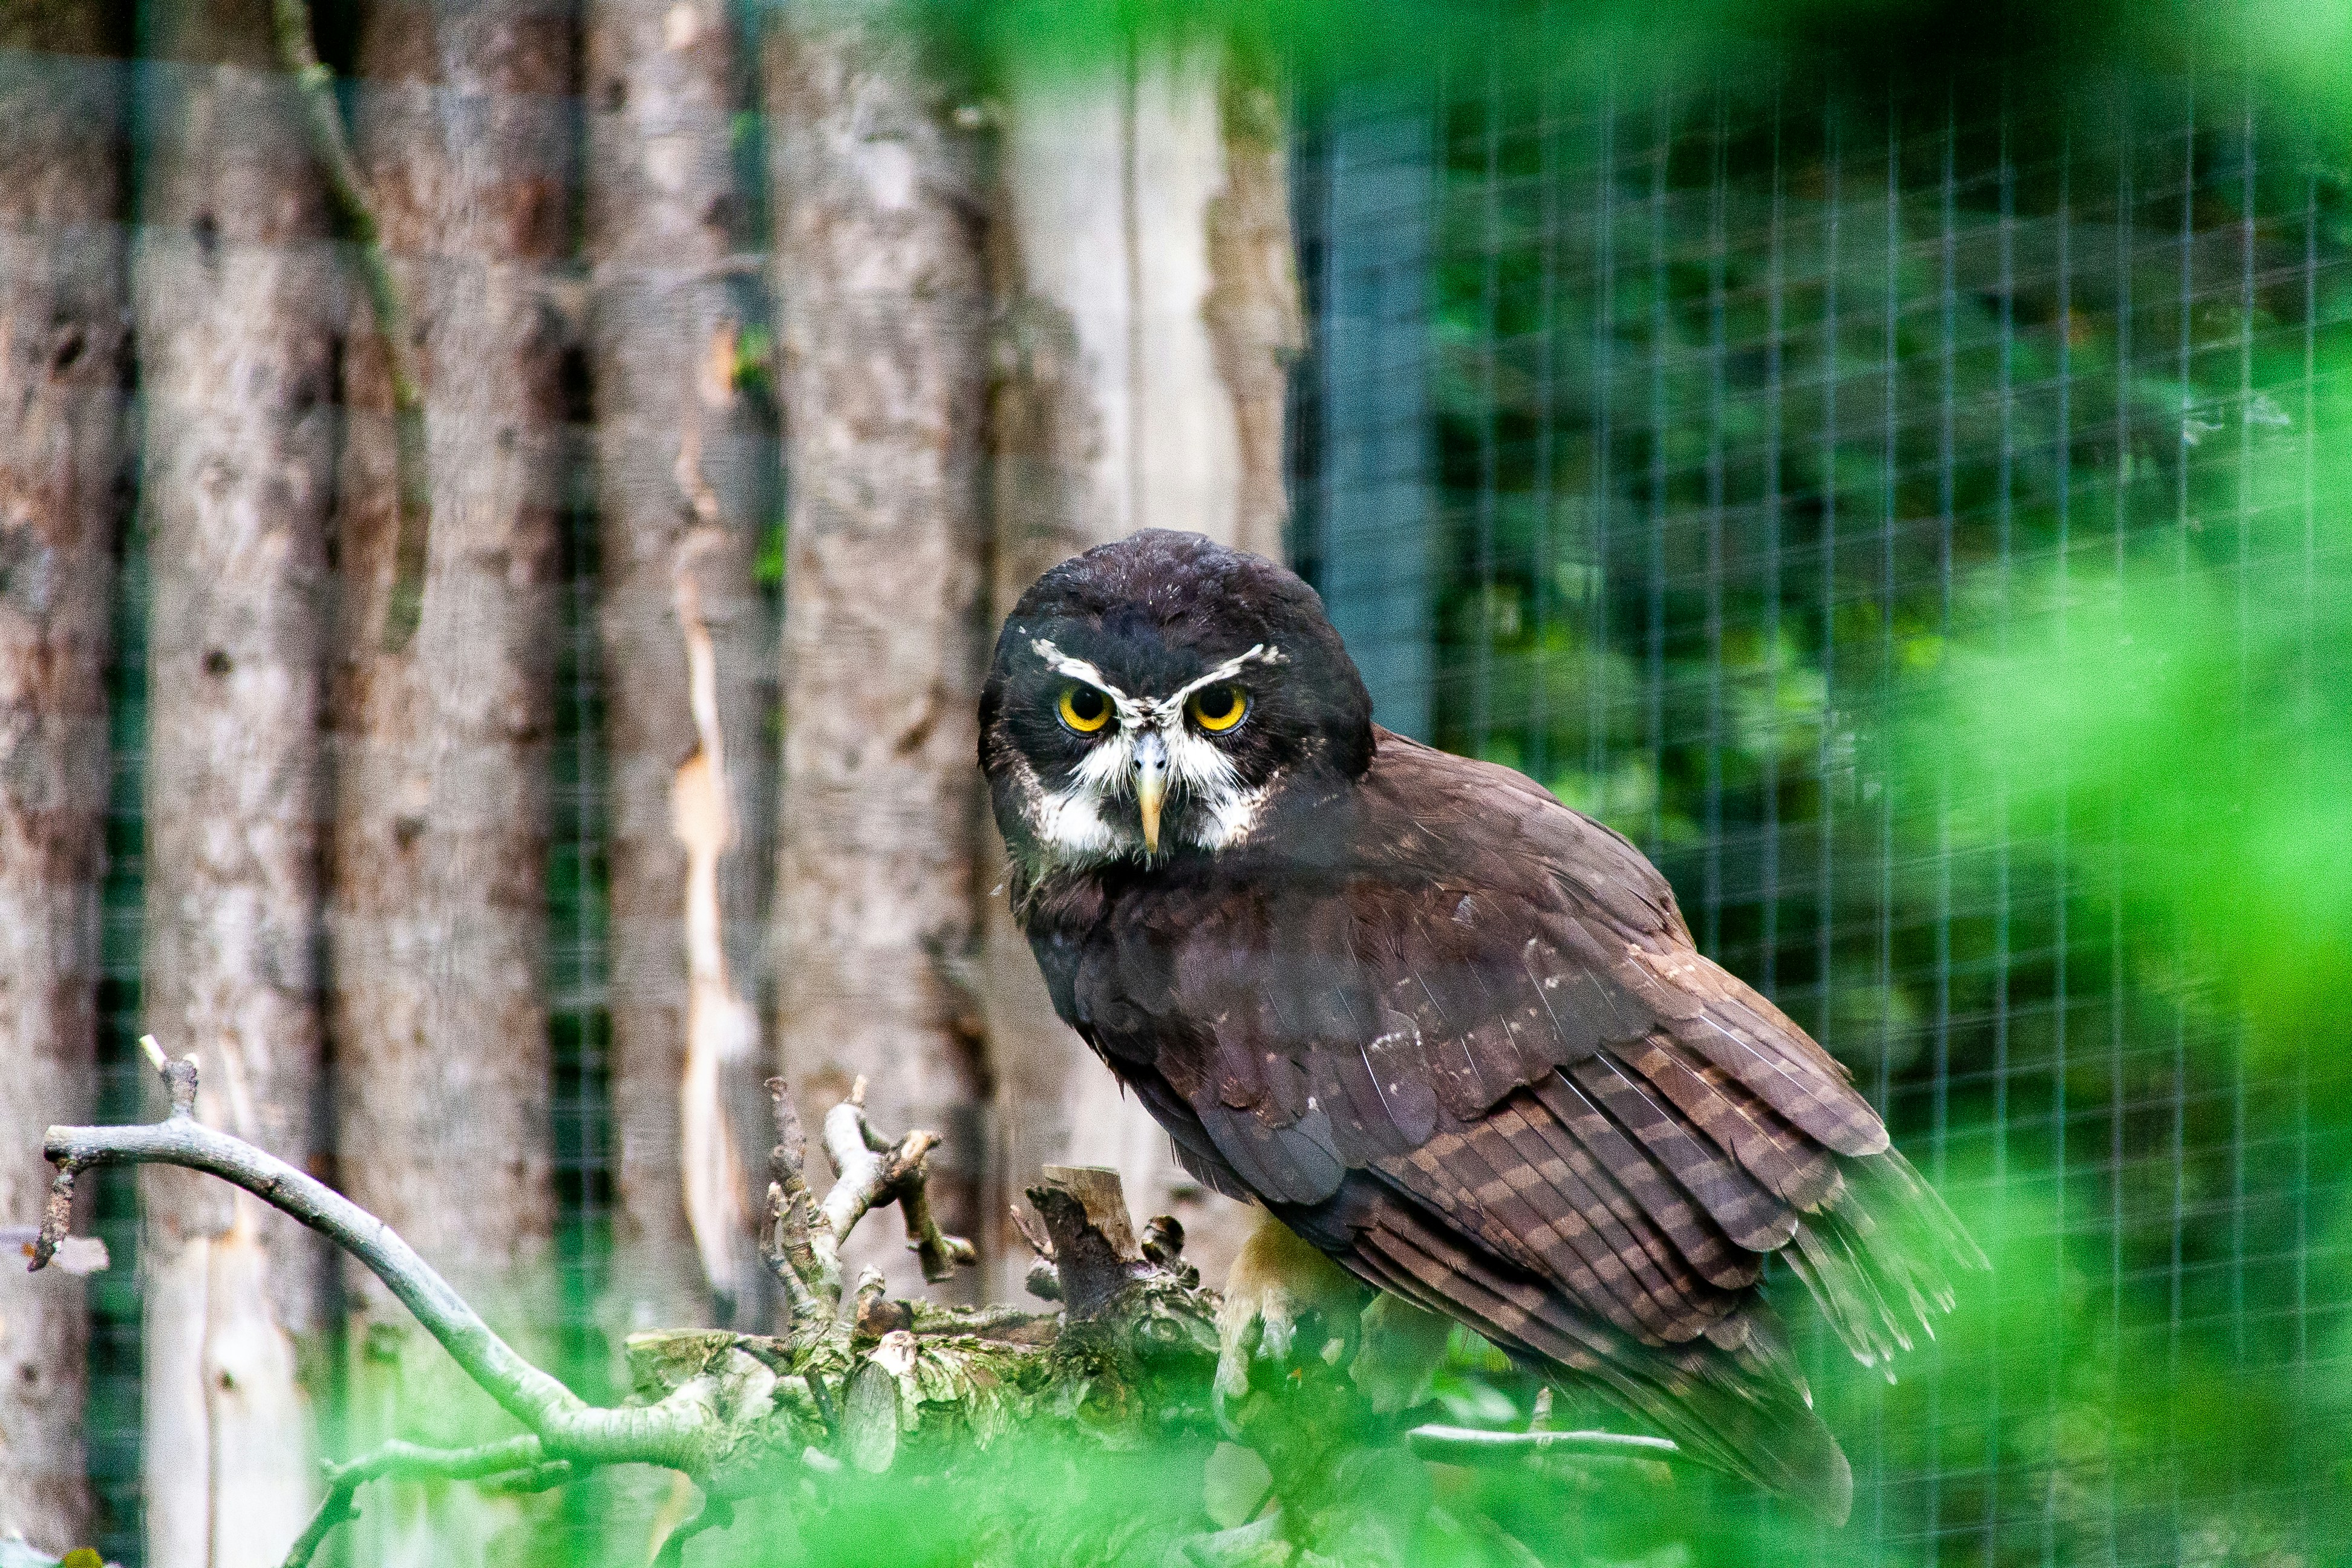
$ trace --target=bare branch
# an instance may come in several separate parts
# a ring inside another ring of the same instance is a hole
[[[774,1077],[767,1081],[775,1125],[775,1141],[770,1155],[771,1175],[767,1214],[761,1235],[761,1257],[784,1294],[789,1325],[796,1331],[823,1321],[824,1311],[814,1292],[820,1272],[810,1239],[815,1209],[803,1175],[807,1143],[795,1102],[785,1079]]]
[[[1051,1278],[1033,1267],[1027,1288],[1045,1299],[1060,1299],[1071,1321],[1083,1321],[1102,1315],[1141,1275],[1153,1270],[1138,1246],[1118,1173],[1106,1168],[1047,1166],[1041,1184],[1026,1192],[1047,1235]]]
[[[283,1568],[306,1568],[329,1533],[338,1525],[358,1516],[354,1495],[360,1486],[382,1479],[475,1479],[496,1483],[501,1489],[515,1491],[541,1490],[569,1479],[572,1467],[562,1459],[547,1459],[537,1437],[525,1436],[459,1450],[434,1449],[394,1439],[355,1460],[326,1467],[328,1490],[308,1525],[288,1552]]]
[[[842,1288],[839,1250],[857,1223],[874,1208],[896,1201],[902,1209],[910,1242],[918,1253],[926,1279],[935,1284],[952,1277],[955,1266],[976,1264],[977,1253],[970,1240],[942,1232],[927,1205],[928,1153],[942,1141],[937,1132],[912,1130],[893,1145],[874,1131],[863,1107],[866,1079],[859,1078],[849,1097],[828,1111],[823,1125],[823,1142],[838,1177],[817,1210],[817,1223],[810,1228],[821,1294],[837,1304]]]
[[[205,1172],[229,1182],[315,1229],[359,1259],[394,1292],[477,1384],[541,1442],[551,1458],[593,1462],[642,1462],[693,1470],[721,1422],[704,1388],[689,1384],[656,1406],[614,1410],[592,1407],[513,1349],[392,1227],[315,1179],[237,1138],[204,1126],[191,1114],[197,1083],[194,1060],[165,1061],[162,1073],[173,1095],[173,1112],[161,1123],[125,1127],[50,1127],[44,1153],[59,1169],[32,1267],[45,1267],[70,1222],[71,1177],[82,1170],[105,1165],[163,1163]]]
[[[728,1528],[733,1521],[733,1505],[726,1499],[706,1497],[698,1510],[671,1531],[653,1561],[652,1568],[680,1568],[684,1545],[694,1537],[709,1530]]]
[[[34,1240],[28,1271],[38,1271],[47,1267],[56,1256],[70,1226],[73,1198],[80,1163],[65,1162],[58,1163],[45,1206],[44,1220]]]
[[[105,1242],[98,1237],[64,1236],[58,1241],[52,1263],[68,1275],[82,1276],[106,1270],[111,1262]],[[41,1235],[41,1226],[0,1226],[0,1257],[16,1254],[31,1258]]]
[[[303,1173],[232,1136],[214,1131],[183,1113],[158,1124],[129,1127],[51,1127],[45,1139],[45,1154],[60,1168],[58,1186],[67,1186],[68,1173],[113,1164],[165,1163],[206,1172],[249,1192],[328,1237],[375,1273],[472,1377],[518,1420],[536,1431],[559,1415],[586,1407],[567,1388],[520,1355],[483,1322],[467,1303],[387,1225]],[[69,1212],[53,1186],[49,1218],[59,1232]],[[58,1237],[47,1225],[33,1262],[45,1265]]]
[[[1425,1460],[1470,1467],[1516,1465],[1536,1458],[1601,1458],[1657,1461],[1677,1458],[1681,1451],[1673,1441],[1660,1437],[1595,1431],[1550,1431],[1507,1432],[1432,1424],[1412,1428],[1407,1435],[1412,1453]]]
[[[917,1253],[924,1280],[937,1285],[951,1279],[957,1267],[977,1265],[977,1250],[970,1240],[943,1232],[929,1206],[926,1167],[919,1157],[893,1181],[908,1242]]]

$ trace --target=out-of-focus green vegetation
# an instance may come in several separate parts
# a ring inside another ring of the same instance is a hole
[[[2347,1549],[2334,1499],[2352,1478],[2344,1374],[2352,1079],[2342,1065],[2352,963],[2352,258],[2346,224],[2347,93],[2304,47],[2327,33],[2224,7],[2193,16],[1867,15],[1822,45],[1831,11],[1783,12],[1669,63],[1506,65],[1451,79],[1436,258],[1444,743],[1520,766],[1645,845],[1672,875],[1702,942],[1773,994],[1850,1064],[1993,1254],[1997,1269],[1890,1390],[1823,1353],[1817,1385],[1862,1482],[1855,1525],[1803,1547],[1825,1560],[2329,1561]],[[1658,1530],[1705,1561],[1754,1561],[1778,1526],[1734,1510]]]

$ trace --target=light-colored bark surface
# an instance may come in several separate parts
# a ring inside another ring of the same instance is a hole
[[[92,1105],[96,987],[100,969],[98,904],[108,772],[105,674],[119,472],[123,287],[120,216],[123,69],[105,58],[104,6],[82,3],[0,16],[0,1217],[34,1224],[49,1178],[39,1150],[47,1123],[85,1116]],[[16,1258],[0,1258],[0,1529],[59,1552],[85,1541],[90,1517],[81,1441],[86,1311],[81,1280],[56,1270],[28,1276]]]
[[[527,1344],[544,1344],[555,1321],[545,965],[548,766],[561,569],[560,513],[570,452],[564,366],[568,328],[548,289],[570,246],[572,21],[563,7],[386,4],[369,10],[360,46],[359,154],[422,342],[432,517],[421,626],[397,650],[383,636],[397,528],[389,395],[379,346],[355,332],[350,349],[341,565],[346,585],[332,706],[338,755],[331,915],[339,1140],[349,1193],[404,1233],[498,1323]],[[437,1350],[402,1331],[403,1315],[371,1279],[354,1279],[352,1441],[398,1435],[444,1441],[480,1431],[483,1413]],[[523,1506],[401,1486],[367,1509],[355,1536],[364,1563],[478,1563]]]
[[[1286,420],[1292,363],[1306,344],[1293,228],[1286,109],[1271,71],[1251,58],[1229,53],[1218,85],[1224,176],[1205,214],[1211,289],[1202,307],[1219,381],[1233,410],[1236,444],[1232,543],[1272,559],[1284,560],[1289,519]]]
[[[299,1166],[323,1143],[312,1121],[320,1060],[320,875],[324,786],[320,719],[328,591],[326,551],[336,437],[333,368],[341,291],[323,195],[307,148],[294,88],[273,68],[268,0],[152,7],[143,42],[157,60],[131,267],[144,405],[141,498],[152,571],[143,993],[145,1026],[174,1052],[197,1056],[224,1089],[208,1108],[218,1122]],[[228,1242],[235,1213],[215,1182],[159,1170],[142,1175],[144,1495],[147,1560],[155,1568],[218,1568],[270,1563],[308,1517],[315,1478],[293,1339],[319,1333],[325,1255],[313,1237],[282,1216],[254,1211]],[[256,1419],[291,1415],[278,1440],[255,1442]]]
[[[764,1142],[740,1147],[727,1111],[748,1099],[753,1127],[764,1121],[766,1060],[756,1006],[774,759],[763,734],[774,641],[752,572],[772,490],[775,439],[737,374],[755,280],[730,276],[726,265],[746,238],[730,132],[741,45],[721,0],[590,0],[584,15],[588,108],[587,250],[594,289],[588,337],[595,402],[601,630],[606,676],[612,1102],[617,1160],[612,1285],[599,1316],[615,1353],[630,1331],[708,1322],[714,1290],[751,1308],[761,1296],[745,1171],[760,1168]]]
[[[1148,526],[1186,529],[1279,558],[1285,519],[1282,426],[1286,360],[1300,341],[1278,112],[1268,89],[1211,44],[1141,46],[1127,71],[1080,79],[1013,68],[1002,162],[1007,235],[994,248],[1008,306],[992,411],[996,538],[992,606],[1000,618],[1036,574],[1076,552]],[[1165,1136],[1054,1014],[1024,942],[998,895],[988,900],[984,989],[1006,1200],[1044,1163],[1107,1163],[1119,1168],[1139,1214],[1174,1213],[1196,1237],[1188,1250],[1214,1277],[1247,1235],[1247,1215],[1194,1184],[1175,1165]],[[999,1245],[997,1293],[1015,1291],[1023,1259]]]
[[[930,1189],[941,1225],[971,1234],[987,1140],[974,1110],[982,1097],[979,1023],[968,980],[976,941],[975,852],[980,813],[975,704],[982,663],[981,435],[988,303],[974,159],[940,85],[926,78],[916,42],[856,6],[781,12],[763,58],[790,506],[782,673],[784,740],[777,965],[781,1058],[804,1105],[831,1106],[866,1074],[877,1121],[944,1132]],[[882,1266],[898,1290],[913,1288],[914,1263],[893,1241],[860,1235],[848,1267]]]
[[[710,1323],[714,1293],[728,1299],[730,1321],[757,1328],[767,1294],[749,1225],[764,1164],[766,1053],[757,1005],[763,894],[772,868],[774,750],[764,734],[773,689],[772,615],[753,579],[761,528],[772,505],[776,437],[737,373],[758,279],[729,275],[728,259],[749,246],[731,133],[743,45],[722,0],[590,0],[583,14],[587,94],[586,248],[593,286],[588,340],[595,418],[600,630],[605,675],[610,1093],[614,1169],[611,1276],[596,1314],[623,1387],[625,1336],[656,1327]],[[649,1559],[665,1510],[677,1507],[674,1476],[627,1468],[601,1478],[608,1560],[635,1565]]]

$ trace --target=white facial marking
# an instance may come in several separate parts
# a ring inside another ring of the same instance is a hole
[[[1053,670],[1095,689],[1110,700],[1123,727],[1146,721],[1151,713],[1149,700],[1138,701],[1109,682],[1091,662],[1063,654],[1053,642],[1040,637],[1033,640],[1032,648]]]
[[[1221,664],[1203,675],[1186,684],[1159,704],[1163,712],[1172,713],[1180,710],[1185,700],[1195,692],[1218,682],[1234,679],[1249,663],[1261,661],[1272,666],[1286,662],[1278,649],[1259,644]]]
[[[1164,698],[1133,697],[1110,682],[1092,662],[1066,654],[1048,639],[1034,638],[1031,648],[1052,671],[1099,691],[1113,706],[1118,728],[1092,745],[1061,789],[1047,790],[1031,776],[1024,790],[1034,827],[1057,860],[1086,865],[1143,851],[1140,836],[1107,819],[1103,809],[1110,801],[1129,799],[1135,792],[1138,742],[1147,731],[1160,734],[1168,763],[1168,796],[1192,798],[1202,807],[1189,836],[1196,847],[1215,851],[1240,842],[1253,827],[1268,791],[1244,789],[1234,760],[1221,747],[1182,723],[1186,700],[1203,689],[1234,679],[1251,663],[1277,665],[1287,662],[1278,648],[1261,643],[1221,663]]]
[[[1100,816],[1099,798],[1079,790],[1063,790],[1044,793],[1032,811],[1041,837],[1067,858],[1086,863],[1114,856],[1120,847],[1121,833]]]

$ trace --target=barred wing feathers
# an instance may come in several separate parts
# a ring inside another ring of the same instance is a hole
[[[1340,837],[1268,849],[1287,858],[1223,873],[1122,920],[1071,978],[1070,1011],[1171,1131],[1181,1157],[1213,1186],[1258,1197],[1365,1279],[1466,1321],[1517,1354],[1575,1371],[1702,1458],[1843,1516],[1852,1481],[1756,1285],[1766,1253],[1784,1256],[1853,1355],[1879,1364],[1951,1305],[1950,1270],[1984,1262],[1949,1212],[1897,1153],[1843,1068],[1770,1003],[1696,952],[1665,882],[1633,847],[1511,772],[1429,750],[1384,732]]]

